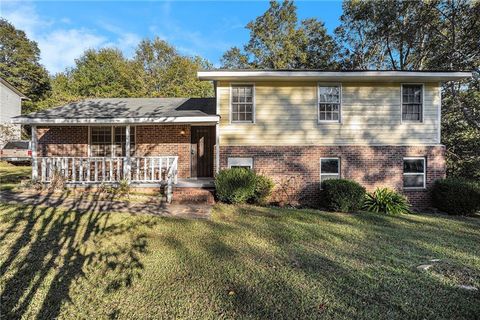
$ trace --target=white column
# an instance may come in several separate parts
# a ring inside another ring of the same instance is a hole
[[[125,174],[129,182],[131,179],[131,166],[130,147],[130,125],[127,125],[126,128],[125,132],[126,134],[126,138],[125,142],[126,144],[125,148],[126,152],[126,170]]]
[[[220,169],[220,135],[219,131],[220,127],[218,122],[216,125],[215,132],[216,139],[215,146],[215,173],[218,173]]]
[[[34,182],[38,180],[38,171],[37,150],[38,143],[37,132],[37,128],[34,124],[31,127],[31,140],[32,160],[32,181],[34,181]]]
[[[215,134],[216,139],[215,146],[215,173],[218,173],[220,169],[220,126],[218,122],[216,123]],[[220,89],[218,85],[217,81],[214,81],[215,92],[216,106],[216,115],[220,115]]]

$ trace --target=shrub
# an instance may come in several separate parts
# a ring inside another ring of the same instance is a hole
[[[131,190],[130,182],[125,178],[124,178],[120,180],[116,188],[115,189],[115,193],[120,196],[125,196],[129,197]]]
[[[356,182],[344,179],[331,179],[323,182],[322,187],[323,189],[321,193],[323,204],[330,210],[344,212],[352,212],[361,208],[366,192],[365,188]]]
[[[256,177],[255,173],[251,170],[243,168],[232,168],[230,169],[221,170],[216,176],[215,181],[216,193],[219,200],[223,202],[236,204],[237,203],[244,203],[253,198],[255,191],[255,187]]]
[[[271,178],[261,175],[256,175],[255,180],[255,185],[254,194],[251,200],[254,203],[260,205],[265,205],[268,201],[272,193],[272,191],[275,185]]]
[[[410,213],[409,207],[410,207],[409,203],[406,197],[399,193],[387,188],[377,188],[374,192],[367,194],[364,204],[364,209],[371,212],[380,213],[391,214]]]
[[[48,187],[48,191],[51,192],[60,190],[64,190],[66,185],[66,180],[59,169],[55,169],[52,174]]]
[[[431,191],[432,202],[435,207],[452,215],[470,215],[480,210],[480,184],[459,178],[446,178],[448,179],[437,180],[433,185]]]

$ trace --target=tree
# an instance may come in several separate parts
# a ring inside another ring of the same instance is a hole
[[[36,42],[29,40],[26,36],[25,32],[16,29],[14,26],[4,19],[0,19],[0,76],[10,83],[27,96],[31,101],[24,104],[24,111],[28,111],[49,92],[50,88],[49,77],[47,71],[40,63],[40,51]]]
[[[435,2],[386,0],[387,1],[364,1],[346,0],[343,5],[343,13],[340,19],[341,23],[335,32],[341,43],[345,45],[343,54],[347,61],[346,66],[356,69],[376,69],[380,68],[394,70],[423,69],[426,56],[431,52],[433,47],[432,36],[434,29],[432,22],[438,20],[438,14],[435,9]]]
[[[147,96],[156,97],[198,97],[213,96],[213,88],[211,83],[198,80],[196,74],[198,70],[211,68],[211,65],[205,60],[200,57],[190,57],[179,54],[175,48],[159,38],[143,40],[139,45],[136,51],[135,62],[142,66],[145,80]]]
[[[247,69],[252,67],[252,65],[249,61],[249,58],[247,54],[241,52],[243,51],[237,47],[232,47],[224,53],[220,61],[223,68],[230,69]]]
[[[221,61],[224,68],[260,68],[267,69],[332,68],[336,66],[335,59],[337,48],[335,41],[327,32],[323,24],[315,19],[308,19],[298,22],[296,7],[293,2],[287,0],[281,3],[271,0],[270,6],[265,13],[248,23],[246,27],[250,30],[250,41],[243,47],[243,51],[237,47],[233,47],[224,54]]]
[[[139,64],[125,58],[119,49],[109,48],[96,50],[87,50],[80,58],[75,60],[76,66],[64,74],[71,80],[68,87],[71,94],[83,97],[96,97],[100,98],[117,97],[140,97],[145,96],[145,92],[143,78],[143,70]]]

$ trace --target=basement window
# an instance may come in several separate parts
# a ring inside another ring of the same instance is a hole
[[[320,161],[320,182],[323,183],[323,181],[330,179],[339,179],[340,177],[340,159],[338,158],[321,158]]]
[[[425,188],[426,172],[425,158],[421,157],[410,157],[403,159],[403,187],[406,189]]]
[[[240,168],[253,169],[253,158],[228,158],[228,168]]]

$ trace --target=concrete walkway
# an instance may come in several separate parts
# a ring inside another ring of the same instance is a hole
[[[132,196],[132,200],[115,200],[116,195],[106,194],[82,193],[52,192],[51,193],[30,191],[18,192],[8,190],[0,191],[0,201],[6,203],[36,205],[46,207],[54,207],[59,206],[80,211],[86,211],[103,212],[107,211],[114,212],[120,212],[134,214],[147,214],[170,217],[176,217],[194,219],[207,219],[210,217],[212,205],[201,203],[177,203],[167,204],[157,197],[153,196]]]

